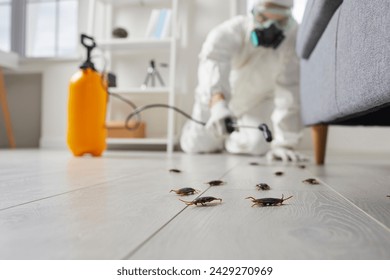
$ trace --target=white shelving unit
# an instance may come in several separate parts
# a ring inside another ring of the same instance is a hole
[[[172,91],[170,88],[166,87],[158,87],[141,89],[137,88],[121,88],[117,87],[115,88],[110,88],[110,92],[113,93],[124,95],[127,94],[139,94],[143,95],[152,94],[161,94],[163,95],[168,94]]]
[[[171,46],[172,39],[111,39],[113,40],[101,41],[99,43],[99,47],[104,50],[109,51],[129,51],[162,50],[169,50]]]
[[[165,81],[166,86],[141,88],[141,85],[144,79],[137,84],[124,86],[118,83],[118,87],[110,88],[110,92],[119,94],[126,98],[139,100],[143,98],[146,100],[145,104],[153,104],[156,97],[166,99],[165,103],[174,106],[175,102],[176,88],[175,84],[176,70],[176,57],[178,33],[177,26],[177,22],[178,0],[90,0],[89,23],[88,32],[95,37],[99,48],[103,50],[108,63],[108,69],[116,74],[119,79],[130,73],[123,69],[115,69],[115,61],[120,61],[126,58],[133,57],[135,62],[139,64],[140,57],[145,57],[145,62],[151,59],[155,53],[159,54],[164,53],[168,60],[169,66],[167,77]],[[166,145],[167,151],[172,153],[175,143],[176,145],[174,112],[169,110],[166,117],[167,121],[163,124],[160,117],[156,115],[154,119],[146,122],[156,122],[155,126],[165,127],[164,133],[160,135],[154,135],[150,137],[142,138],[108,138],[106,142],[110,144],[153,145]],[[140,30],[146,30],[146,26],[148,22],[151,11],[156,8],[168,8],[172,10],[171,23],[171,37],[161,39],[145,38]],[[124,11],[128,12],[129,22],[134,15],[133,26],[140,24],[135,20],[144,21],[144,26],[134,28],[136,34],[130,31],[130,37],[122,39],[115,39],[111,38],[111,31],[118,23],[116,22],[118,13],[122,13],[120,19],[126,18],[123,15]],[[146,75],[147,64],[139,65],[140,69],[135,75],[140,75],[140,71]],[[108,103],[108,109],[107,120],[110,121],[110,116],[115,109]],[[141,18],[137,11],[141,11],[145,16]],[[101,17],[97,22],[97,16]],[[135,14],[132,15],[132,8]],[[97,27],[98,22],[101,28]]]

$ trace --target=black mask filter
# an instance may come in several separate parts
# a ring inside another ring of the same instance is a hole
[[[261,46],[263,47],[276,49],[282,42],[285,38],[285,36],[283,30],[278,28],[275,24],[271,24],[269,27],[265,28],[255,28],[251,33],[251,40],[252,44],[256,47],[260,47]]]

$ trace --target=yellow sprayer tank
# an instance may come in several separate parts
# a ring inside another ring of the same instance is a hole
[[[87,60],[81,65],[79,70],[71,77],[69,88],[68,111],[67,138],[68,147],[75,156],[81,156],[85,154],[90,154],[93,156],[101,156],[106,148],[106,135],[107,133],[105,125],[107,98],[107,87],[106,82],[102,75],[96,71],[94,66],[90,59],[90,55],[92,50],[96,45],[93,38],[83,35],[81,37],[82,44],[87,48],[88,53]],[[89,45],[84,41],[88,39],[92,41],[92,45]]]

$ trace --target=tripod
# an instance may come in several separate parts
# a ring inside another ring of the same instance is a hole
[[[145,89],[148,85],[150,79],[151,83],[151,87],[155,87],[155,82],[156,76],[159,81],[161,86],[165,86],[163,79],[162,79],[160,74],[156,68],[155,61],[153,60],[151,60],[148,68],[147,69],[147,74],[144,82],[141,87]],[[161,65],[164,66],[166,65]]]

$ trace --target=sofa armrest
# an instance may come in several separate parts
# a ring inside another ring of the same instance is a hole
[[[297,52],[298,56],[305,59],[309,58],[311,53],[325,30],[330,20],[335,12],[344,0],[308,0],[303,18],[302,24],[301,24],[298,32],[297,45]]]

